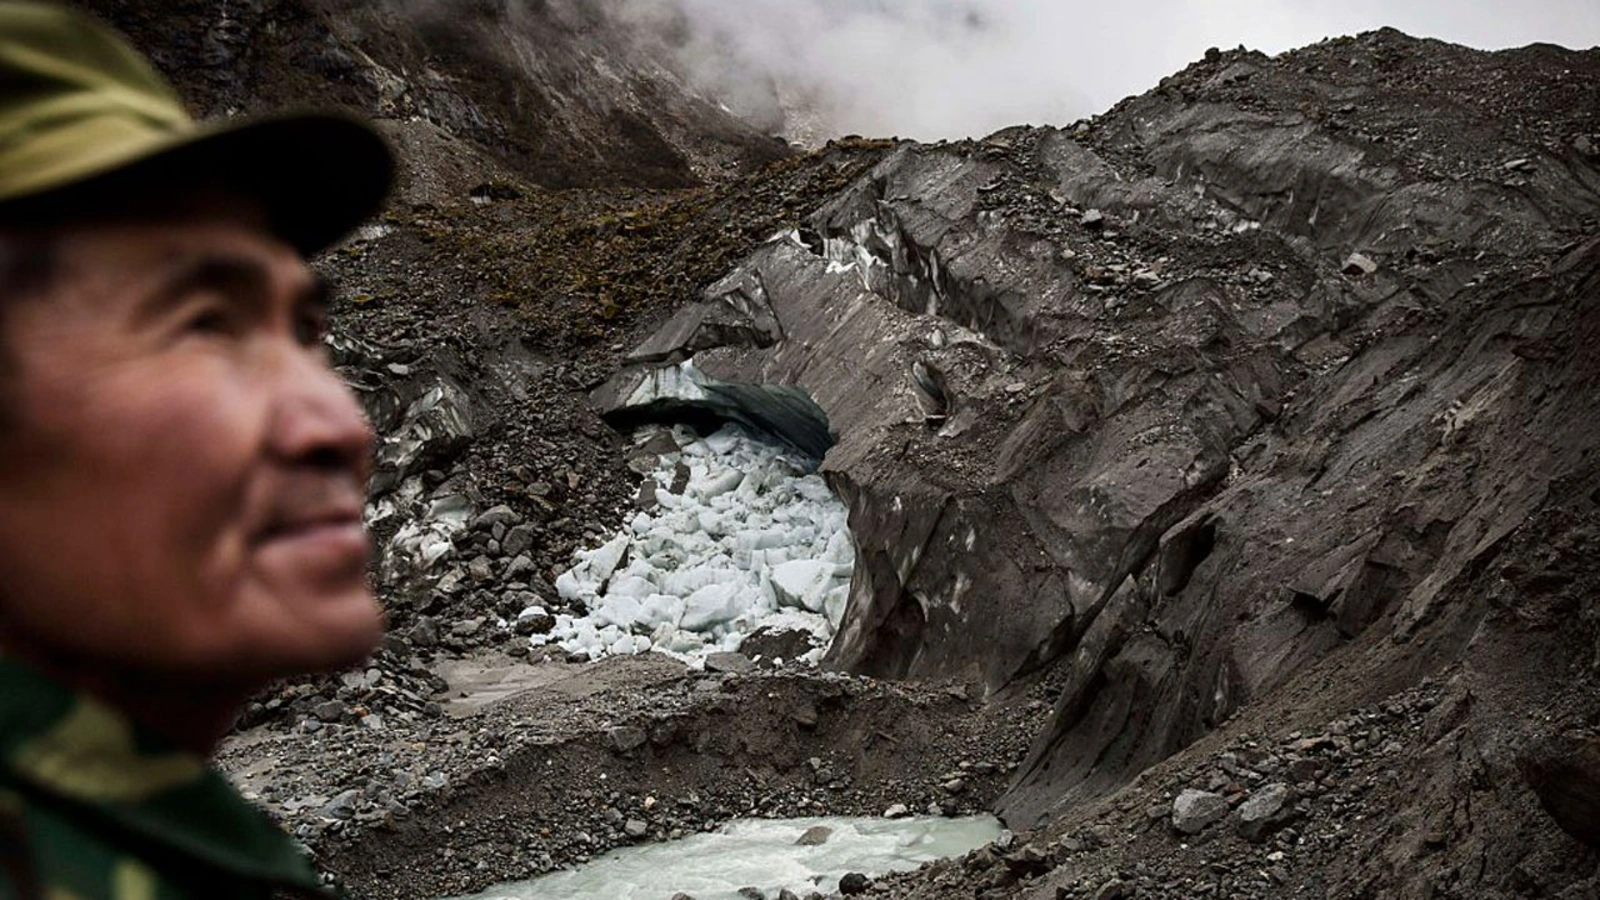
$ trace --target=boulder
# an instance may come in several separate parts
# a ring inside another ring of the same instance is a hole
[[[813,649],[815,638],[809,630],[789,628],[765,627],[752,633],[740,643],[740,653],[752,659],[759,658],[765,661],[774,659],[795,660]]]
[[[522,524],[509,529],[501,543],[501,552],[507,556],[518,557],[527,552],[534,544],[537,533],[533,527],[526,524]]]
[[[439,642],[440,634],[437,622],[433,618],[426,616],[420,616],[407,634],[409,641],[415,646],[421,648],[427,648],[435,646]]]
[[[799,846],[819,846],[826,843],[833,833],[833,829],[827,826],[817,825],[807,829],[795,843]]]
[[[1269,784],[1257,790],[1235,811],[1234,822],[1236,831],[1247,840],[1257,843],[1263,842],[1274,833],[1291,823],[1295,817],[1295,792],[1288,784]]]
[[[644,746],[648,740],[648,734],[641,728],[624,726],[611,728],[607,734],[609,744],[614,751],[620,754],[628,754]]]
[[[1533,741],[1523,752],[1519,760],[1520,770],[1545,810],[1560,827],[1578,840],[1594,848],[1600,848],[1600,737],[1563,735]]]
[[[1172,804],[1171,825],[1181,833],[1191,835],[1197,834],[1228,816],[1230,809],[1227,799],[1217,794],[1191,789],[1182,792]]]
[[[479,531],[491,531],[496,525],[511,527],[521,523],[522,517],[508,506],[501,504],[493,507],[478,516],[472,523],[472,529]]]
[[[849,873],[841,878],[839,886],[840,893],[846,896],[855,896],[867,893],[872,887],[872,880],[865,875],[860,873]]]

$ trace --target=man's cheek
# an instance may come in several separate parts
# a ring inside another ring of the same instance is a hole
[[[144,402],[123,407],[124,439],[109,451],[113,459],[122,460],[142,486],[150,504],[170,506],[169,513],[187,520],[186,532],[193,538],[218,537],[217,528],[237,524],[246,503],[252,473],[264,462],[259,459],[260,429],[248,397],[202,385],[177,384],[157,393],[145,394]]]

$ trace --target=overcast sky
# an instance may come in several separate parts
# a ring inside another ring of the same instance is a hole
[[[1483,48],[1504,48],[1542,41],[1583,49],[1600,45],[1600,0],[1091,0],[617,0],[634,8],[675,4],[700,26],[699,56],[720,58],[709,66],[731,91],[745,91],[768,75],[792,89],[808,88],[828,106],[837,131],[931,139],[983,134],[1016,122],[1062,124],[1105,110],[1122,97],[1143,92],[1215,46],[1231,48],[1240,44],[1272,54],[1334,36],[1390,25],[1407,32]],[[731,75],[724,56],[737,61]]]

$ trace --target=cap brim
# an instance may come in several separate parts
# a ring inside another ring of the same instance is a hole
[[[234,122],[205,123],[188,134],[161,142],[105,169],[28,197],[14,198],[5,202],[7,218],[26,217],[29,210],[44,212],[70,198],[74,207],[93,211],[97,195],[119,197],[130,185],[141,192],[180,191],[187,185],[223,188],[255,201],[266,214],[270,231],[309,257],[326,249],[382,208],[394,180],[396,160],[385,142],[371,127],[357,119],[336,114],[304,113]]]

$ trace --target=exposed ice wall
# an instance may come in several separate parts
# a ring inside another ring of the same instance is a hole
[[[556,581],[563,600],[578,602],[589,611],[585,616],[558,615],[552,634],[533,638],[536,645],[551,643],[593,657],[658,650],[695,663],[711,652],[737,650],[745,637],[764,627],[807,630],[815,646],[805,660],[819,659],[843,613],[856,554],[847,527],[847,511],[808,461],[730,426],[702,440],[683,427],[673,432],[682,450],[664,455],[655,473],[657,508],[637,515],[627,528],[601,547],[579,553],[577,564]]]

